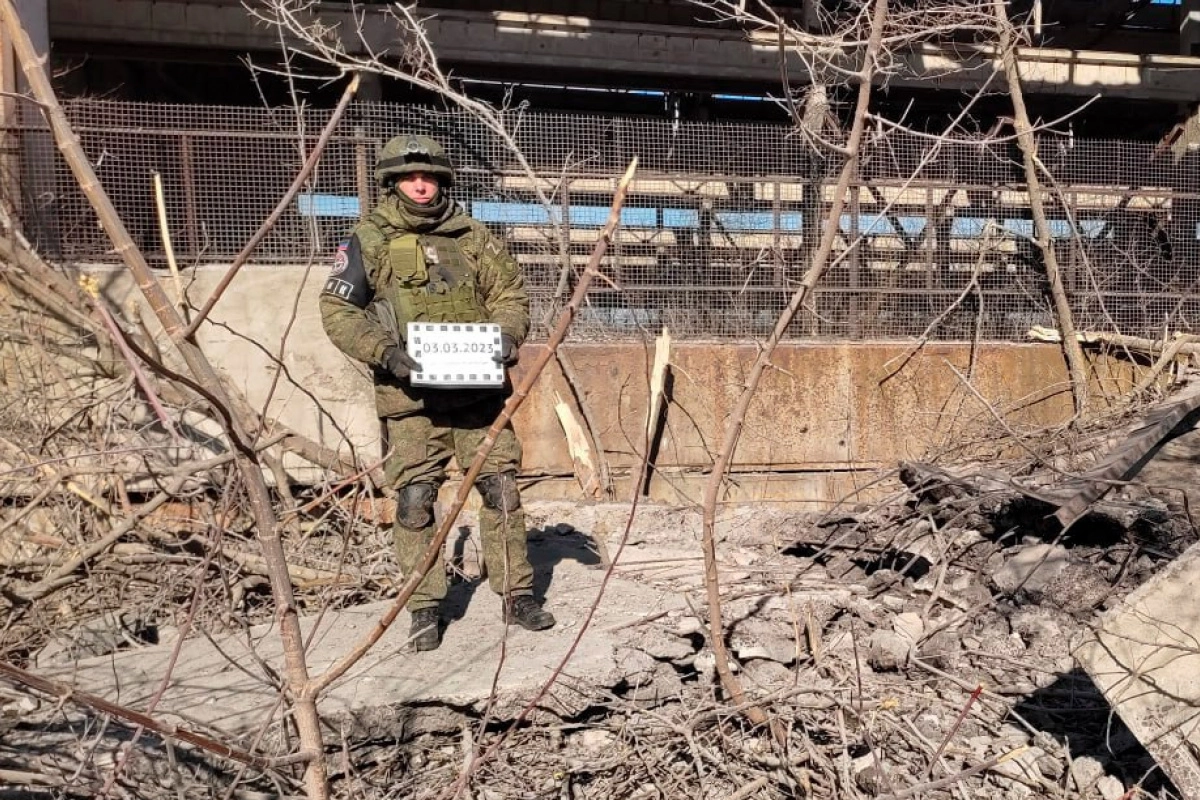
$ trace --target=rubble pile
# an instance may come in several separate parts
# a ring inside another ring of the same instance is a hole
[[[1069,798],[1180,797],[1155,761],[1121,723],[1072,654],[1101,612],[1165,566],[1197,538],[1182,510],[1153,497],[1116,494],[1064,534],[1038,499],[1008,487],[907,464],[899,475],[912,488],[899,503],[829,515],[798,514],[764,506],[727,507],[718,521],[719,570],[732,669],[749,697],[777,722],[778,737],[748,724],[722,691],[709,638],[697,509],[639,506],[624,542],[611,533],[601,549],[591,531],[623,531],[629,508],[621,504],[528,503],[533,553],[557,548],[599,577],[601,550],[614,556],[613,577],[625,587],[600,598],[600,609],[624,614],[622,624],[597,623],[584,637],[611,637],[613,668],[599,678],[567,666],[533,713],[513,727],[522,705],[483,694],[477,702],[426,702],[425,716],[383,714],[364,727],[330,714],[330,725],[340,728],[345,757],[333,782],[340,797],[436,797],[453,786],[476,755],[504,738],[497,755],[470,766],[469,792],[476,798],[608,797],[821,798]],[[232,771],[178,746],[171,757],[189,768],[156,779],[164,797],[186,786],[191,796],[221,796]],[[4,708],[7,724],[0,765],[38,736],[60,708],[15,697]],[[140,747],[122,781],[134,781],[167,745],[152,740]],[[548,592],[548,603],[579,589],[560,562]],[[420,668],[455,663],[452,627],[445,646]],[[270,777],[247,776],[243,797],[269,795]],[[554,636],[573,638],[584,615],[566,613]],[[106,773],[94,762],[69,762],[98,787]],[[478,582],[477,567],[457,553],[458,581]],[[97,738],[96,752],[118,751],[122,738],[109,731]],[[522,697],[532,696],[537,681],[527,680]],[[672,598],[651,609],[649,596]],[[142,781],[139,796],[156,796]]]
[[[501,757],[484,765],[472,780],[478,797],[985,797],[1006,798],[1180,796],[1153,759],[1123,725],[1072,656],[1099,612],[1140,584],[1196,539],[1184,513],[1156,499],[1115,499],[1064,534],[1045,518],[1045,509],[1018,492],[923,492],[919,487],[904,505],[823,519],[749,507],[733,509],[721,520],[721,573],[732,665],[749,696],[782,723],[787,741],[779,746],[763,730],[753,731],[724,701],[706,638],[698,514],[677,509],[642,509],[615,573],[683,596],[684,606],[621,629],[618,653],[623,679],[611,687],[581,686],[565,677],[542,705],[545,714],[513,734]],[[461,736],[449,731],[417,738],[383,757],[375,744],[376,779],[420,797],[427,769],[442,769],[449,781],[462,767]],[[602,511],[553,506],[532,512],[544,521],[572,518],[584,528]],[[543,536],[562,536],[571,524],[544,527]]]

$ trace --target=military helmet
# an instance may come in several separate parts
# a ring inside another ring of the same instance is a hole
[[[424,135],[405,134],[391,138],[381,150],[375,166],[375,179],[378,185],[385,186],[391,177],[414,172],[424,172],[437,176],[445,187],[453,186],[454,176],[453,166],[444,149],[436,140]]]

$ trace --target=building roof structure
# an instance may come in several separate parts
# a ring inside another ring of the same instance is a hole
[[[747,31],[700,3],[687,0],[438,0],[417,5],[442,67],[486,97],[511,92],[540,110],[583,110],[657,115],[681,113],[692,118],[782,118],[776,103],[750,101],[779,94],[780,44],[774,33]],[[1200,0],[1014,0],[1010,12],[1038,20],[1034,45],[1020,49],[1021,70],[1033,112],[1051,120],[1086,102],[1090,106],[1077,120],[1085,136],[1156,139],[1187,116],[1200,98]],[[45,34],[63,93],[146,101],[258,104],[278,90],[270,78],[254,81],[246,61],[271,65],[280,59],[279,32],[255,20],[241,0],[22,0],[24,15],[44,17]],[[994,46],[960,39],[920,45],[900,54],[901,69],[887,77],[887,90],[875,100],[929,115],[952,108],[993,73],[997,62]],[[324,24],[352,32],[359,17],[370,47],[385,50],[394,40],[394,24],[387,18],[389,3],[324,1],[314,5]],[[814,27],[822,4],[833,8],[846,0],[774,0],[772,7],[799,27]],[[405,88],[384,83],[367,87],[368,99],[413,99]],[[788,63],[792,86],[805,82],[803,63],[794,58]],[[313,87],[312,103],[333,102],[339,90]],[[366,46],[354,36],[344,36],[350,50]],[[999,102],[995,114],[1007,113]]]

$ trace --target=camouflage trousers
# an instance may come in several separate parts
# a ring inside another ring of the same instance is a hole
[[[446,479],[445,469],[452,455],[464,470],[471,464],[502,404],[500,399],[494,402],[489,400],[443,412],[430,411],[384,420],[389,451],[384,467],[388,483],[398,490],[409,484],[424,483],[439,487]],[[517,502],[494,504],[484,501],[478,513],[484,560],[491,589],[501,595],[532,594],[533,571],[528,559],[525,517],[514,482],[509,486]],[[436,521],[418,529],[406,527],[398,515],[393,531],[398,563],[405,576],[411,574],[436,531]],[[487,477],[517,472],[522,449],[511,427],[507,425],[500,433],[476,483],[477,490]],[[410,611],[435,606],[445,597],[447,590],[445,568],[438,562],[427,573],[407,604]]]

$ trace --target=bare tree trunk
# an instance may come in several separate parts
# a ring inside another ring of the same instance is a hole
[[[34,95],[47,118],[59,148],[110,237],[164,330],[170,335],[196,381],[206,387],[219,406],[216,411],[237,454],[235,460],[246,489],[257,532],[268,567],[284,651],[287,683],[302,748],[309,758],[305,773],[306,794],[313,800],[328,798],[327,775],[315,698],[302,692],[308,681],[301,630],[276,517],[257,455],[246,435],[242,418],[237,414],[217,374],[199,347],[186,339],[184,321],[163,290],[105,193],[56,97],[49,80],[11,0],[0,0],[0,13]]]
[[[1062,278],[1043,201],[1036,141],[1023,97],[1012,25],[1006,13],[1004,0],[993,0],[998,34],[998,45],[1014,113],[1014,124],[1018,145],[1021,150],[1035,237],[1034,242],[1042,255],[1058,324],[1062,332],[1063,348],[1071,381],[1076,418],[1081,417],[1086,412],[1088,401],[1087,363],[1076,337],[1073,316]]]
[[[723,686],[735,704],[744,708],[747,718],[755,724],[771,723],[772,731],[778,740],[782,733],[777,722],[771,721],[760,707],[748,701],[739,682],[730,669],[727,649],[725,645],[715,541],[715,519],[718,497],[739,440],[751,402],[775,348],[808,294],[822,277],[829,262],[849,184],[857,172],[859,151],[865,128],[872,88],[872,80],[881,51],[884,27],[888,13],[888,0],[874,0],[868,41],[857,76],[859,85],[852,126],[843,152],[846,160],[841,170],[820,241],[807,272],[776,323],[774,330],[761,349],[727,425],[723,441],[705,485],[703,501],[703,545],[707,598],[709,609],[709,639],[716,658],[716,668]]]

